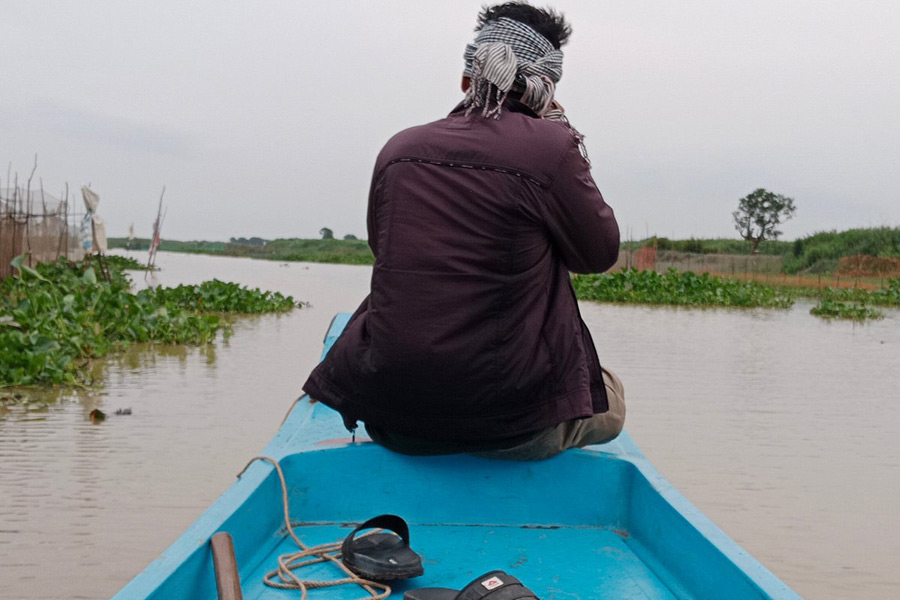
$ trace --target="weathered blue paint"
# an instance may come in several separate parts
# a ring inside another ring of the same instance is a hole
[[[547,461],[528,463],[493,461],[468,456],[410,457],[394,454],[365,440],[351,444],[337,414],[304,397],[262,453],[279,461],[289,482],[290,512],[305,543],[315,544],[343,539],[355,523],[380,513],[398,513],[410,522],[413,547],[424,556],[425,575],[395,587],[394,599],[411,586],[461,586],[483,572],[499,567],[517,575],[544,600],[659,599],[795,599],[800,597],[738,546],[675,490],[648,462],[626,432],[611,444],[567,452]],[[291,593],[264,587],[261,576],[276,566],[277,555],[294,550],[281,522],[281,491],[273,468],[266,463],[256,462],[161,556],[114,597],[118,599],[210,600],[216,597],[209,538],[219,530],[232,533],[246,600],[294,597]],[[314,597],[340,599],[360,598],[361,591],[350,586],[312,592]],[[346,325],[349,315],[337,315],[325,339],[325,353]],[[310,571],[309,578],[334,578],[334,566],[321,565]]]

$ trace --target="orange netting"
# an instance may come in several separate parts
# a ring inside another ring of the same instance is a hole
[[[841,258],[838,264],[837,273],[841,275],[855,277],[900,277],[900,259],[885,257],[879,257],[867,255],[854,255]]]

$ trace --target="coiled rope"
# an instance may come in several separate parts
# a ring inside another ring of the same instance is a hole
[[[290,521],[287,485],[282,469],[276,460],[266,456],[257,456],[250,460],[238,475],[238,479],[255,460],[264,460],[273,466],[280,480],[285,527],[292,539],[301,550],[283,554],[278,557],[278,568],[264,575],[264,584],[279,589],[301,591],[301,600],[307,600],[308,590],[344,585],[355,584],[366,590],[370,594],[362,600],[383,600],[391,594],[391,588],[386,584],[361,578],[344,565],[340,559],[341,541],[323,544],[311,547],[303,543],[295,533]],[[293,572],[303,567],[324,562],[331,562],[340,568],[348,577],[332,580],[302,580]],[[374,530],[365,535],[370,535],[380,530]]]

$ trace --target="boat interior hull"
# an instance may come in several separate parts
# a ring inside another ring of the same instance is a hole
[[[423,556],[424,576],[393,584],[392,598],[401,598],[406,588],[430,586],[460,588],[482,573],[500,568],[519,578],[543,600],[682,599],[732,600],[799,597],[699,512],[651,466],[626,432],[612,443],[568,452],[548,460],[536,462],[505,462],[463,455],[436,457],[410,457],[393,453],[367,440],[349,441],[337,413],[304,397],[298,403],[263,454],[278,461],[287,479],[291,518],[297,535],[309,546],[342,539],[360,522],[383,512],[401,515],[410,525],[412,547]],[[274,467],[259,460],[160,557],[116,596],[118,600],[136,598],[203,600],[217,598],[209,538],[220,530],[232,534],[245,600],[299,597],[297,593],[265,587],[262,576],[277,567],[277,556],[297,550],[283,525],[282,492]],[[353,599],[367,595],[354,585],[310,591],[310,598]],[[334,579],[344,576],[334,565],[320,564],[300,574],[303,579]],[[326,337],[326,351],[347,321],[341,314]]]

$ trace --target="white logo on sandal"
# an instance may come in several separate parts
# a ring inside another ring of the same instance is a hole
[[[499,577],[495,576],[481,582],[481,585],[488,590],[493,590],[503,585],[503,582]]]

